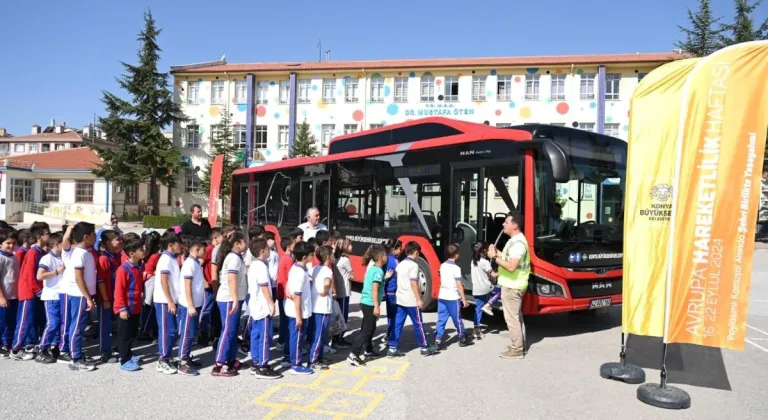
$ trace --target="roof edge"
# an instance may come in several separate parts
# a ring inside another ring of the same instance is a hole
[[[201,63],[184,64],[175,66],[171,66],[170,69],[171,73],[178,71],[191,70],[209,67],[213,66],[226,65],[228,61],[224,60],[215,60],[217,61],[199,62]]]

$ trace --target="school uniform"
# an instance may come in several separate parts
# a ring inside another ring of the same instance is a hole
[[[280,258],[278,266],[277,275],[276,296],[278,304],[280,325],[279,326],[279,334],[278,341],[283,347],[283,353],[287,361],[289,357],[289,346],[285,346],[289,339],[289,320],[285,312],[285,290],[287,286],[289,273],[294,264],[294,260],[289,253],[284,253],[284,255]]]
[[[390,340],[393,338],[396,324],[397,306],[396,300],[397,282],[397,275],[396,268],[398,264],[397,258],[393,254],[388,254],[388,258],[386,266],[383,271],[386,272],[392,269],[393,276],[386,280],[385,288],[387,320],[387,339]]]
[[[197,259],[188,255],[181,268],[181,276],[182,282],[179,293],[179,302],[177,315],[179,322],[180,339],[179,346],[179,359],[183,361],[190,361],[190,355],[195,337],[196,337],[199,323],[199,315],[189,316],[189,308],[194,307],[197,312],[201,312],[204,301],[204,294],[205,282],[202,269]],[[192,302],[188,302],[186,294],[186,284],[191,283]]]
[[[114,303],[113,310],[114,314],[118,315],[117,321],[118,331],[117,338],[120,365],[124,365],[133,359],[132,346],[138,332],[143,306],[142,293],[144,289],[144,276],[141,267],[127,260],[116,270],[115,277]],[[125,320],[118,316],[122,313],[127,313],[129,319]]]
[[[40,299],[43,287],[42,282],[37,280],[37,271],[40,260],[47,252],[35,244],[25,254],[21,266],[18,283],[18,294],[19,304],[17,312],[17,318],[12,347],[13,352],[18,352],[24,347],[30,347],[39,342],[38,329],[41,334],[45,324],[44,308]],[[43,328],[38,328],[38,324],[42,324]]]
[[[144,267],[142,275],[143,279],[143,290],[144,296],[140,324],[140,335],[146,336],[153,332],[156,336],[158,332],[158,325],[154,305],[154,288],[156,284],[156,269],[161,253],[155,253],[147,258]]]
[[[235,252],[231,252],[225,257],[222,268],[219,281],[220,283],[216,298],[221,318],[222,328],[217,348],[215,359],[216,363],[220,365],[235,361],[237,356],[237,333],[239,329],[240,313],[244,298],[247,292],[247,286],[246,273],[242,257]],[[229,279],[229,274],[234,274],[237,276],[236,285],[237,300],[235,301],[230,290]],[[233,307],[237,308],[232,316],[229,313]]]
[[[339,305],[344,317],[345,323],[348,322],[349,316],[349,310],[351,291],[351,283],[353,271],[350,259],[347,255],[342,255],[336,263],[335,267],[338,271],[338,274],[341,278],[341,282],[338,284],[344,286],[340,291],[337,285],[337,298],[336,300]]]
[[[294,263],[289,272],[286,290],[286,295],[293,295],[300,298],[302,322],[303,326],[299,328],[296,323],[297,316],[295,302],[286,298],[284,304],[285,313],[288,318],[289,336],[290,338],[287,344],[291,366],[294,368],[301,366],[301,352],[306,336],[306,328],[308,321],[312,315],[312,294],[309,277],[306,266],[299,263]]]
[[[213,245],[207,245],[202,267],[206,286],[204,290],[204,301],[199,316],[199,329],[202,334],[208,334],[211,329],[211,316],[215,300],[213,287],[212,284],[212,254],[214,247]]]
[[[158,327],[158,340],[159,362],[168,362],[171,357],[171,352],[176,335],[177,315],[173,314],[169,311],[169,302],[163,290],[161,278],[163,274],[167,274],[167,280],[170,297],[174,303],[178,303],[179,295],[179,283],[180,269],[175,255],[167,251],[163,251],[158,261],[154,288],[153,299]]]
[[[333,272],[328,266],[322,265],[318,265],[315,269],[313,275],[312,303],[314,322],[314,335],[312,344],[310,348],[309,359],[310,364],[314,364],[324,358],[324,349],[325,345],[328,341],[327,333],[332,311],[332,300],[331,291],[325,296],[319,295],[325,290],[325,282],[329,280],[333,283]]]
[[[426,333],[424,328],[422,311],[418,306],[417,299],[413,292],[412,286],[414,283],[418,284],[419,278],[419,266],[412,258],[407,257],[396,266],[397,281],[396,300],[397,308],[396,312],[395,327],[393,333],[389,340],[389,346],[390,350],[397,350],[406,318],[410,318],[416,338],[418,346],[423,349],[427,347]]]
[[[20,265],[14,254],[0,250],[0,285],[8,303],[6,308],[0,307],[0,345],[4,349],[9,350],[12,345],[13,335],[16,328],[16,324],[18,307],[18,280]]]
[[[250,316],[250,308],[249,301],[250,303],[250,298],[249,294],[250,290],[249,289],[246,293],[243,305],[244,309],[244,314],[246,318],[246,323],[242,331],[242,336],[244,345],[250,344],[250,336],[252,320]],[[255,259],[249,249],[248,249],[244,255],[243,260],[244,265],[244,269],[246,276],[252,263]],[[247,283],[247,277],[246,280]]]
[[[455,262],[451,260],[447,260],[440,266],[440,278],[441,282],[438,297],[438,317],[436,329],[436,340],[439,341],[443,338],[447,322],[450,317],[458,333],[460,338],[464,338],[466,334],[461,316],[462,303],[458,289],[457,282],[462,281],[461,270]]]
[[[267,297],[263,291],[263,286],[267,286],[271,293],[272,283],[269,273],[268,262],[256,259],[251,264],[248,270],[247,276],[249,300],[248,305],[250,309],[249,317],[251,321],[250,340],[250,349],[252,361],[256,367],[267,367],[270,358],[269,352],[272,342],[273,335],[272,326],[272,317],[270,313],[268,301]],[[270,294],[270,300],[274,298]]]
[[[79,245],[73,247],[71,251],[63,253],[65,268],[63,276],[63,282],[66,286],[68,320],[66,335],[69,341],[69,350],[73,362],[85,359],[82,347],[83,336],[87,320],[87,301],[95,296],[97,287],[96,272],[96,263],[90,251],[84,247]],[[84,296],[77,284],[75,274],[79,270],[82,274],[88,296]]]
[[[373,313],[375,306],[372,292],[374,284],[378,282],[379,300],[383,302],[384,298],[382,294],[384,278],[384,274],[383,269],[375,265],[369,265],[365,275],[360,301],[360,305],[363,316],[361,331],[350,353],[350,357],[355,356],[360,357],[363,353],[363,346],[367,352],[373,352],[373,346],[372,339],[376,328],[377,316]]]
[[[121,265],[120,256],[106,251],[99,256],[97,264],[97,286],[102,283],[106,289],[108,300],[104,300],[100,293],[97,293],[97,300],[99,324],[99,349],[102,355],[112,355],[112,323],[113,309],[104,307],[107,303],[111,306],[114,300],[115,278],[116,272]]]
[[[42,292],[40,298],[44,305],[46,312],[46,325],[39,344],[41,350],[47,350],[54,347],[58,348],[61,339],[62,313],[59,289],[62,281],[63,274],[58,274],[45,280]],[[39,268],[43,268],[47,272],[54,272],[64,266],[63,260],[60,255],[56,255],[51,252],[43,256],[39,263]]]
[[[483,306],[488,303],[493,296],[492,291],[494,287],[490,280],[493,270],[490,262],[485,258],[480,258],[477,262],[473,261],[471,265],[472,291],[475,306],[474,325],[476,329],[480,327],[483,314]]]

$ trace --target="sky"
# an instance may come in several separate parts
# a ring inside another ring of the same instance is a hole
[[[29,133],[32,124],[48,125],[52,119],[79,128],[105,113],[101,100],[103,89],[123,96],[114,79],[123,73],[121,62],[135,63],[138,49],[137,35],[143,26],[143,13],[150,8],[162,32],[158,41],[163,50],[160,71],[168,71],[170,66],[216,60],[225,54],[228,63],[287,61],[312,61],[318,59],[317,39],[322,39],[322,50],[331,49],[331,60],[473,57],[653,52],[670,52],[681,37],[677,24],[687,25],[686,9],[698,7],[698,0],[594,0],[584,1],[562,0],[536,1],[504,0],[443,0],[439,2],[395,0],[371,2],[347,0],[315,1],[232,1],[220,3],[198,0],[176,1],[37,0],[0,2],[0,125],[16,136]],[[714,13],[731,20],[733,0],[712,0]],[[768,2],[762,6],[758,17],[768,17]]]

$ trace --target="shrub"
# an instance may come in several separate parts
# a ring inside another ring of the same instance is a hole
[[[165,229],[169,228],[173,226],[180,226],[191,219],[190,215],[179,215],[175,216],[171,215],[161,215],[157,216],[151,215],[146,215],[143,219],[143,224],[144,228],[148,228]]]

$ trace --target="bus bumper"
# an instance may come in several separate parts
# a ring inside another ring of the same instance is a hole
[[[524,304],[524,315],[541,315],[584,310],[596,309],[619,305],[622,303],[622,295],[620,294],[585,298],[571,299],[559,297],[544,297],[531,293],[526,293]],[[610,298],[610,304],[606,301]]]

